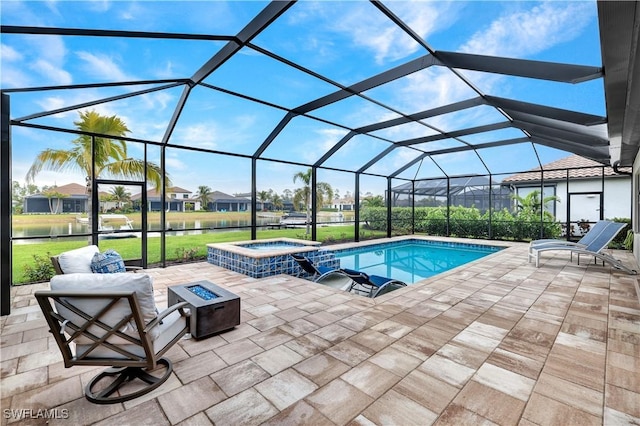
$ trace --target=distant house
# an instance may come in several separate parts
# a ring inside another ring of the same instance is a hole
[[[89,200],[85,185],[74,183],[48,189],[53,193],[61,194],[61,197],[49,197],[43,192],[31,195],[25,197],[23,203],[24,213],[52,213],[56,214],[65,213],[87,213],[89,206]],[[117,202],[109,201],[100,201],[100,207],[102,211],[107,211],[116,207]],[[99,197],[105,197],[111,194],[100,190]]]
[[[265,201],[264,203],[259,200],[256,200],[256,211],[272,211],[277,209],[271,201]],[[286,212],[289,211],[294,211],[294,205],[292,200],[288,199],[282,199],[282,206],[278,208]],[[246,210],[250,210],[251,208],[250,203],[251,195],[250,191],[245,193],[238,193],[233,197],[248,199],[249,203]]]
[[[218,191],[214,191],[210,196],[210,200],[207,206],[208,211],[213,211],[224,212],[231,211],[238,212],[249,211],[250,209],[251,200],[243,197],[238,197]]]
[[[355,201],[353,197],[344,197],[340,199],[334,199],[331,204],[331,208],[340,211],[355,211]]]
[[[160,211],[162,210],[182,212],[190,209],[186,206],[189,204],[193,206],[192,210],[199,210],[200,206],[200,202],[195,199],[191,191],[175,186],[166,189],[166,195],[164,203],[162,202],[160,192],[154,189],[148,190],[147,193],[147,211]],[[142,195],[140,194],[136,194],[130,197],[134,203],[138,203],[141,201]]]
[[[147,197],[148,211],[159,211],[162,209],[169,211],[182,212],[192,210],[197,211],[203,208],[200,201],[194,193],[186,189],[175,186],[166,189],[166,197],[164,203],[162,203],[160,194],[154,189],[147,191]],[[250,200],[241,197],[237,197],[218,191],[214,191],[209,196],[209,201],[207,206],[207,210],[212,211],[248,211],[250,208]],[[141,199],[141,195],[137,194],[131,197],[132,201],[137,202]]]
[[[543,181],[543,197],[556,196],[558,201],[545,204],[545,209],[552,213],[560,222],[567,222],[567,218],[573,224],[584,221],[592,223],[600,219],[625,218],[631,218],[631,199],[630,195],[632,182],[630,174],[617,174],[612,168],[576,155],[572,155],[547,164],[543,165],[544,172],[542,176],[538,167],[527,172],[516,174],[503,179],[502,184],[507,185],[519,196],[524,197],[533,191],[541,191],[541,177]]]
[[[24,197],[23,204],[23,213],[83,213],[87,212],[88,206],[88,198],[85,185],[72,183],[54,188],[50,191],[63,195],[59,197],[48,197],[43,193],[34,194]]]

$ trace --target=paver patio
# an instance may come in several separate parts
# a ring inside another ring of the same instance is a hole
[[[83,398],[83,385],[102,368],[88,367],[63,368],[61,355],[47,329],[32,292],[48,288],[48,284],[12,287],[12,314],[1,318],[2,424],[202,425],[305,424],[321,425],[366,424],[425,425],[497,424],[501,425],[640,424],[640,305],[637,278],[601,265],[571,263],[568,252],[544,253],[540,269],[527,262],[527,244],[513,243],[505,250],[441,275],[372,300],[288,276],[253,279],[203,262],[145,271],[153,276],[158,307],[166,307],[168,286],[202,280],[214,282],[241,296],[242,323],[231,331],[198,341],[185,337],[168,354],[175,367],[171,378],[156,391],[133,401],[107,406],[93,405]],[[634,266],[632,254],[617,250],[614,255]]]

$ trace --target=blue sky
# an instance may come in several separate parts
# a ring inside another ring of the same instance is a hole
[[[578,1],[520,2],[477,1],[421,2],[388,1],[383,3],[436,50],[441,50],[595,66],[601,65],[595,2]],[[158,40],[19,35],[3,34],[1,42],[1,83],[2,89],[70,84],[188,78],[226,43],[217,41]],[[342,84],[352,84],[428,53],[367,1],[300,1],[253,40],[254,44]],[[1,1],[1,24],[228,35],[235,35],[268,3],[262,2],[77,1]],[[197,86],[190,96],[170,143],[246,155],[253,154],[286,112]],[[204,81],[209,84],[288,108],[296,107],[338,90],[335,86],[287,66],[247,47],[243,49]],[[397,113],[356,96],[311,112],[313,116],[338,125],[303,117],[295,117],[265,152],[263,157],[312,164],[349,131],[342,127],[353,128],[398,117]],[[572,85],[469,71],[460,72],[485,94],[605,116],[602,80]],[[544,164],[569,154],[529,143],[432,158],[410,168],[400,176],[423,178],[487,173],[506,174],[537,167],[536,152]],[[367,96],[398,111],[412,113],[477,96],[472,89],[444,67],[431,67],[365,92]],[[251,165],[247,159],[170,149],[167,153],[167,166],[174,185],[195,191],[200,184],[228,193],[249,192]],[[120,116],[132,131],[130,137],[161,141],[183,87],[179,87],[90,107],[101,113]],[[383,140],[368,136],[356,136],[324,164],[329,167],[356,171],[392,142],[436,133],[428,127],[414,123],[375,132]],[[152,87],[126,87],[11,94],[11,117],[15,118]],[[70,135],[13,127],[13,179],[22,182],[35,155],[46,147],[69,148]],[[462,112],[433,117],[425,124],[446,131],[502,121],[503,117],[490,107],[476,107]],[[291,176],[306,168],[260,160],[258,164],[258,190],[296,188]],[[399,148],[367,170],[373,173],[389,174],[421,153],[413,149]],[[351,174],[320,170],[317,175],[344,194],[354,190]],[[36,181],[39,186],[83,181],[81,174],[42,172]],[[523,136],[518,130],[507,129],[470,136],[465,141],[471,144]],[[74,129],[75,111],[35,119],[29,122]],[[362,192],[382,193],[386,185],[384,178],[366,178],[361,183]],[[460,146],[459,140],[433,141],[428,149]],[[130,143],[130,154],[141,158],[141,147]],[[158,148],[150,148],[149,159],[159,161]]]

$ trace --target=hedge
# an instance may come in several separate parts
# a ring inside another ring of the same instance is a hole
[[[500,211],[494,211],[490,220],[488,211],[483,214],[476,208],[456,207],[450,207],[449,226],[449,232],[447,232],[447,207],[417,207],[413,210],[415,214],[415,220],[413,232],[439,236],[451,236],[469,238],[526,241],[541,238],[558,238],[561,234],[561,224],[547,214],[542,225],[539,216],[526,211],[514,215],[505,209]],[[403,235],[412,233],[412,208],[407,207],[393,207],[391,210],[392,234]],[[386,215],[387,211],[386,207],[364,207],[359,215],[369,229],[387,232]]]

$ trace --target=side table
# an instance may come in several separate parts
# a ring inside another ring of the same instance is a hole
[[[168,306],[181,302],[187,302],[190,306],[191,313],[190,326],[192,336],[198,340],[232,328],[240,324],[240,297],[231,292],[208,281],[200,281],[168,287]]]

